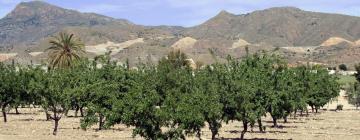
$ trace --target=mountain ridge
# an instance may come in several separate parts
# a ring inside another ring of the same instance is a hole
[[[114,55],[115,59],[124,60],[131,57],[135,62],[138,58],[145,59],[157,60],[171,50],[172,46],[179,41],[185,38],[191,38],[197,41],[190,41],[191,47],[183,47],[183,50],[191,56],[200,60],[210,62],[212,57],[209,53],[209,48],[216,54],[219,59],[226,60],[226,55],[231,55],[237,58],[241,58],[244,54],[244,46],[251,48],[250,52],[255,52],[259,50],[271,50],[278,47],[305,46],[319,46],[324,42],[334,37],[339,37],[354,43],[353,44],[357,45],[356,41],[360,40],[360,17],[345,15],[305,11],[295,7],[276,7],[260,10],[245,14],[234,14],[227,11],[223,10],[213,17],[201,24],[192,27],[170,26],[146,26],[133,23],[125,19],[118,19],[94,13],[82,13],[75,10],[71,10],[52,5],[45,2],[34,1],[30,2],[23,2],[16,6],[16,8],[3,18],[0,19],[0,52],[19,52],[19,54],[34,52],[41,52],[50,45],[47,40],[59,32],[67,32],[74,33],[84,41],[87,46],[96,46],[99,44],[119,44],[131,40],[143,39],[143,43],[138,43],[132,44]],[[329,57],[336,57],[338,51],[345,55],[349,50],[349,47],[335,47],[321,48],[314,55],[314,60],[321,61],[325,63]],[[302,52],[295,53],[286,49],[281,49],[283,55],[293,62],[304,59]],[[329,46],[340,46],[336,42]],[[105,48],[111,48],[117,46],[105,46]],[[36,57],[44,56],[44,53]],[[323,52],[331,52],[328,54]]]

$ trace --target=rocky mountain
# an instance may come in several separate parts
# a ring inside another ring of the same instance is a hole
[[[160,27],[155,31],[150,27],[145,27],[140,25],[136,25],[124,19],[116,19],[92,13],[81,13],[77,11],[62,8],[39,1],[35,1],[31,2],[23,2],[16,6],[16,8],[10,13],[0,20],[0,45],[3,49],[16,50],[24,48],[28,49],[32,47],[38,47],[42,41],[60,31],[67,31],[76,33],[88,44],[92,44],[103,43],[109,40],[117,42],[120,42],[138,38],[138,36],[151,34],[154,32],[166,34],[167,32],[171,33],[175,29]]]
[[[252,43],[259,43],[269,44],[280,47],[285,46],[312,46],[319,45],[323,42],[331,37],[339,37],[354,41],[360,38],[360,18],[356,17],[336,14],[330,14],[304,11],[297,8],[289,7],[281,7],[277,8],[273,8],[240,15],[236,15],[223,11],[215,17],[200,25],[187,29],[186,33],[197,38],[212,38],[217,37],[225,39],[236,39],[241,38]]]
[[[280,7],[261,10],[246,14],[237,15],[224,11],[202,24],[189,28],[170,26],[146,26],[138,25],[124,19],[116,19],[92,13],[83,13],[73,10],[66,9],[43,2],[37,1],[19,3],[13,11],[0,20],[0,60],[16,59],[18,61],[41,60],[45,58],[47,54],[42,54],[45,48],[49,47],[48,38],[60,32],[64,31],[72,33],[81,38],[86,45],[89,57],[112,50],[114,59],[122,60],[129,59],[134,64],[139,61],[157,61],[169,51],[173,49],[180,49],[185,52],[196,61],[211,63],[215,61],[208,51],[210,50],[215,54],[219,61],[223,61],[228,54],[238,58],[244,56],[246,46],[253,53],[261,50],[276,51],[292,63],[310,59],[317,62],[335,65],[339,63],[355,63],[352,58],[360,57],[360,17],[304,11],[300,9],[291,7]],[[335,59],[340,57],[345,58],[340,61]],[[309,55],[307,50],[311,50]]]

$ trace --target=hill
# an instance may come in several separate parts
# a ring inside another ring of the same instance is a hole
[[[237,58],[244,56],[244,49],[247,45],[251,53],[263,50],[274,50],[280,47],[280,54],[286,58],[292,63],[305,60],[304,54],[309,46],[317,46],[321,49],[312,49],[311,60],[326,63],[332,58],[351,53],[355,57],[360,56],[356,51],[351,52],[351,48],[357,50],[360,45],[359,41],[360,37],[360,18],[352,16],[304,11],[300,9],[292,7],[278,7],[256,11],[250,13],[237,15],[226,11],[222,11],[217,15],[202,24],[189,28],[174,26],[148,26],[138,25],[124,19],[117,19],[93,13],[83,13],[73,10],[66,9],[43,2],[37,1],[23,2],[16,6],[16,8],[0,20],[0,53],[17,53],[21,54],[28,53],[32,54],[34,53],[39,54],[49,46],[48,39],[60,32],[64,31],[74,33],[83,40],[90,49],[89,54],[93,55],[91,51],[98,50],[106,51],[110,48],[114,49],[118,48],[113,57],[122,60],[128,58],[137,62],[141,57],[145,61],[151,56],[153,60],[157,60],[168,52],[174,48],[181,48],[192,57],[196,61],[202,61],[205,63],[210,63],[214,61],[209,53],[210,48],[220,60],[225,60],[227,55],[231,55]],[[353,59],[348,57],[340,62],[354,64]],[[134,40],[142,40],[141,43],[128,43]],[[40,55],[36,55],[36,60],[47,55],[44,54]],[[341,47],[341,45],[350,46],[354,46],[353,48]],[[328,48],[323,48],[319,46],[331,46]],[[332,62],[333,66],[338,63]],[[120,44],[127,44],[125,47]]]

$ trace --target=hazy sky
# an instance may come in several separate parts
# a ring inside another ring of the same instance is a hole
[[[93,12],[117,18],[122,18],[127,19],[137,24],[148,25],[172,25],[191,26],[199,24],[214,16],[223,9],[235,14],[242,14],[257,10],[265,9],[270,7],[291,6],[300,8],[305,10],[314,11],[336,13],[358,16],[360,16],[360,0],[43,0],[49,3],[57,5],[65,8],[78,10],[84,12]],[[25,0],[0,0],[0,19],[8,13],[20,2]]]

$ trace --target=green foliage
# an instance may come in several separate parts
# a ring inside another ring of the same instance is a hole
[[[347,88],[357,82],[356,77],[351,75],[337,75],[338,79],[337,81],[342,87]]]
[[[324,106],[327,103],[333,98],[337,97],[339,94],[340,88],[338,83],[337,82],[337,77],[333,75],[329,75],[327,71],[328,70],[323,69],[319,67],[313,67],[308,74],[309,75],[308,88],[310,92],[309,92],[307,101],[308,105],[312,107],[317,112],[319,108]]]
[[[49,53],[49,61],[49,67],[52,68],[68,68],[72,66],[74,62],[74,60],[79,60],[84,53],[84,45],[80,40],[76,39],[75,40],[74,34],[63,33],[59,33],[59,36],[54,37],[54,39],[48,42],[52,45],[47,50]]]
[[[24,88],[22,84],[22,78],[21,80],[20,75],[17,71],[16,73],[16,69],[15,65],[5,65],[1,63],[0,64],[0,103],[2,111],[3,116],[4,118],[4,122],[7,122],[6,111],[6,107],[7,109],[8,105],[21,102],[20,100],[23,93],[24,95],[25,93]]]
[[[81,121],[81,125],[83,129],[92,125],[99,122],[99,130],[103,129],[104,127],[108,127],[114,124],[113,120],[106,122],[107,118],[111,117],[113,106],[115,104],[122,100],[124,94],[128,92],[132,79],[129,71],[123,67],[116,66],[116,62],[110,62],[109,57],[104,56],[98,61],[102,64],[102,68],[98,69],[95,67],[90,68],[91,70],[87,73],[83,73],[87,76],[81,76],[82,82],[83,84],[78,87],[83,89],[81,94],[87,96],[83,96],[86,100],[85,102],[88,112],[85,116]],[[94,65],[96,66],[96,62]]]
[[[53,70],[46,72],[39,70],[29,84],[30,84],[30,90],[33,94],[37,94],[38,100],[40,100],[40,104],[45,110],[48,114],[50,118],[55,121],[55,125],[53,133],[55,136],[57,132],[58,123],[66,111],[67,112],[71,107],[71,98],[68,98],[70,94],[74,94],[71,92],[74,86],[71,82],[73,76],[70,70],[60,69],[56,69],[58,70]]]
[[[0,91],[0,102],[14,105],[31,104],[40,105],[51,119],[55,121],[54,134],[56,134],[59,120],[67,114],[68,110],[81,111],[81,128],[86,129],[98,123],[99,130],[109,128],[116,124],[123,124],[134,127],[133,136],[138,135],[146,139],[184,139],[191,134],[201,138],[201,129],[208,126],[212,134],[212,139],[215,139],[223,122],[241,121],[244,127],[240,137],[243,138],[248,129],[258,123],[260,131],[264,131],[261,119],[268,114],[272,115],[274,126],[278,126],[277,119],[286,119],[290,114],[305,110],[308,105],[317,110],[339,94],[339,85],[335,76],[329,74],[325,69],[318,67],[306,67],[288,68],[278,56],[265,53],[249,55],[241,60],[237,60],[229,57],[227,63],[218,63],[195,69],[190,68],[187,56],[179,51],[174,51],[159,61],[159,65],[139,65],[137,70],[130,70],[127,64],[120,66],[115,62],[111,60],[109,54],[96,57],[94,61],[80,59],[71,63],[71,67],[67,69],[52,69],[45,71],[39,68],[25,67],[16,68],[12,65],[6,65],[0,64]],[[348,100],[354,101],[358,93],[355,87]]]

